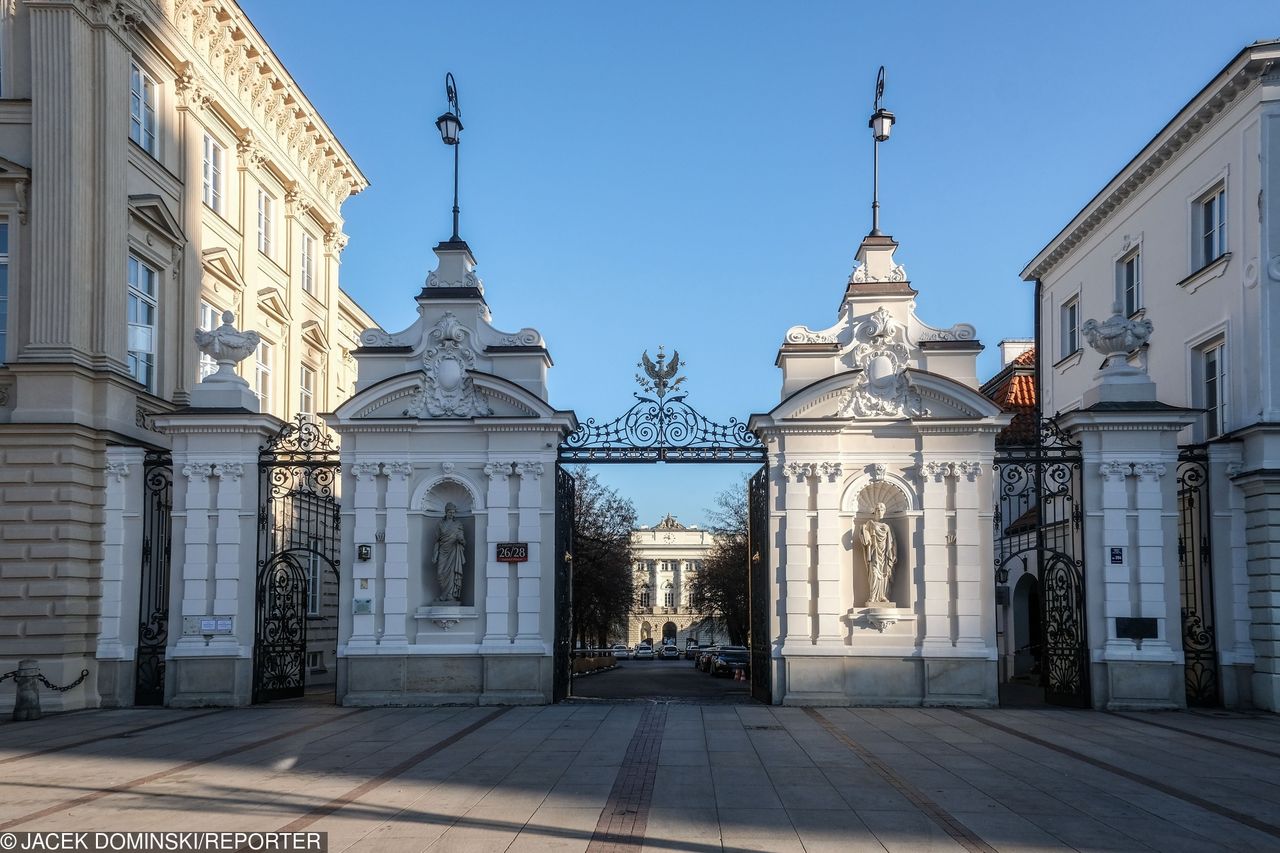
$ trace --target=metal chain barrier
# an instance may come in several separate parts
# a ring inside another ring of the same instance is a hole
[[[13,721],[39,720],[42,716],[37,681],[55,692],[64,693],[82,684],[90,673],[88,669],[83,669],[76,681],[64,686],[59,686],[52,683],[40,672],[39,663],[37,659],[25,659],[20,661],[18,669],[0,675],[0,682],[13,678],[17,689],[13,710]]]
[[[42,674],[37,676],[38,680],[47,687],[58,692],[65,692],[70,690],[82,683],[89,674],[89,669],[83,669],[78,678],[73,682],[64,686],[56,686],[46,679]]]

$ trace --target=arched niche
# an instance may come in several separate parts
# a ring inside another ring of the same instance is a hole
[[[914,543],[915,539],[916,518],[919,514],[914,489],[899,477],[887,474],[874,479],[868,476],[860,477],[850,482],[842,497],[841,512],[849,522],[841,540],[852,557],[851,607],[869,607],[870,583],[868,565],[860,533],[864,525],[872,519],[877,506],[883,504],[885,508],[883,520],[893,532],[897,559],[886,595],[894,606],[910,609],[914,600],[913,584],[916,567]]]
[[[466,535],[467,547],[460,602],[461,606],[476,606],[476,580],[480,567],[484,564],[488,543],[480,540],[486,536],[485,512],[478,490],[465,478],[454,475],[444,475],[426,480],[415,489],[410,511],[418,517],[410,522],[419,532],[419,563],[422,567],[422,605],[440,604],[441,586],[436,573],[435,550],[437,535],[448,504],[454,505],[457,518],[462,522]]]

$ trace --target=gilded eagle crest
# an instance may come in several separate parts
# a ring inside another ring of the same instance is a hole
[[[645,375],[636,374],[636,379],[643,390],[655,394],[660,400],[687,380],[685,376],[676,376],[680,369],[681,363],[678,351],[673,351],[670,363],[666,363],[664,347],[660,344],[656,362],[649,357],[646,350],[642,354],[642,359],[636,365],[644,370]]]

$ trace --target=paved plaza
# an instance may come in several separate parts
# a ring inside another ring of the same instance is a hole
[[[346,708],[302,702],[241,709],[88,711],[0,725],[0,830],[315,830],[328,832],[330,851],[708,851],[1133,850],[1280,850],[1280,719],[1270,715],[1178,712],[1117,714],[1074,710],[800,709],[747,704],[580,701],[545,707]]]

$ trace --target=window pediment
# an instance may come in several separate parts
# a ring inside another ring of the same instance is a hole
[[[219,281],[228,284],[237,290],[244,290],[246,286],[245,282],[236,265],[233,257],[228,249],[221,247],[203,250],[201,257],[203,270]]]
[[[185,244],[186,238],[177,220],[169,210],[167,205],[160,196],[151,194],[130,195],[128,205],[131,215],[145,226],[154,234],[174,246],[181,246]]]
[[[266,287],[258,290],[258,304],[262,310],[281,322],[289,322],[293,319],[283,295],[280,290],[274,287]]]

